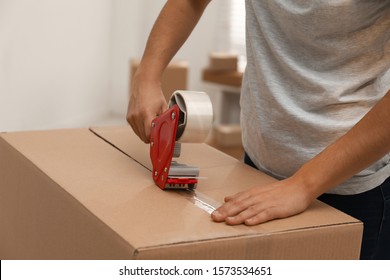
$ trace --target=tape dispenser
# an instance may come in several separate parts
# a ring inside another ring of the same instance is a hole
[[[153,179],[157,186],[163,189],[195,189],[197,185],[200,171],[198,167],[184,164],[171,160],[174,158],[179,158],[181,151],[181,143],[195,143],[204,142],[210,131],[212,124],[213,115],[212,106],[209,96],[205,92],[189,91],[175,91],[172,95],[169,102],[169,109],[154,119],[152,119],[150,137],[150,155],[153,167],[152,174]]]

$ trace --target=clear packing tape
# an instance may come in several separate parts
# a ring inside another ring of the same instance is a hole
[[[218,208],[221,204],[217,202],[196,190],[184,190],[180,192],[180,194],[197,207],[206,212],[210,214]]]

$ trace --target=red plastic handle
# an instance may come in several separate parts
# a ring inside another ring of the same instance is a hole
[[[173,154],[178,124],[179,112],[179,108],[177,105],[173,105],[172,107],[162,114],[154,119],[151,124],[150,143],[150,155],[153,167],[152,174],[154,182],[162,189],[164,189],[167,183],[168,176]]]

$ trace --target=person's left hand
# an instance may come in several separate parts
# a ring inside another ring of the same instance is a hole
[[[254,187],[246,191],[241,192],[234,195],[225,197],[225,203],[211,214],[212,219],[217,222],[224,222],[230,225],[244,224],[249,225],[256,225],[270,220],[292,216],[304,211],[314,199],[309,195],[307,190],[302,183],[292,177],[287,179],[262,186]]]

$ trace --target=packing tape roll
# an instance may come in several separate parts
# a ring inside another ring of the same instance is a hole
[[[180,112],[178,128],[176,136],[176,141],[182,142],[197,143],[204,142],[212,129],[213,112],[211,100],[205,92],[191,91],[180,91],[180,90],[173,93],[170,99],[169,106],[177,104],[180,109]]]

